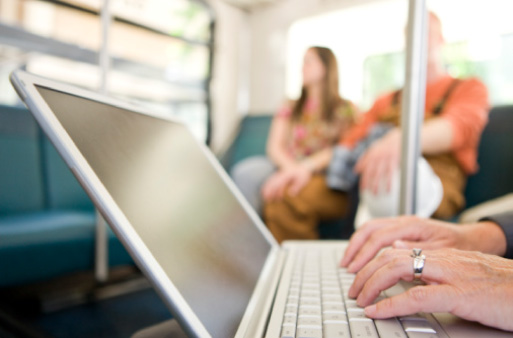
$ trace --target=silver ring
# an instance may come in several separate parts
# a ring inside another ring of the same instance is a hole
[[[413,251],[412,255],[411,256],[411,257],[415,258],[413,257],[419,256],[421,255],[422,249],[418,248],[414,248]]]
[[[425,255],[421,255],[422,249],[414,248],[411,256],[413,259],[413,269],[414,279],[418,281],[419,280],[421,279],[422,272],[424,267],[426,258]]]

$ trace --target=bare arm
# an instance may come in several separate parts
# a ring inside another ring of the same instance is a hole
[[[453,140],[453,128],[450,122],[443,118],[433,118],[423,124],[421,132],[421,141],[420,139],[422,153],[428,155],[450,152]]]
[[[300,165],[306,166],[309,171],[314,172],[318,172],[322,171],[328,167],[331,160],[333,150],[331,146],[318,152],[310,156],[302,161]]]
[[[275,117],[272,122],[266,149],[267,154],[274,163],[281,169],[289,167],[294,166],[296,163],[294,159],[288,152],[286,148],[287,131],[290,127],[290,119],[286,118],[279,117]]]

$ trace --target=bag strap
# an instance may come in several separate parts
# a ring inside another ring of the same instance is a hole
[[[456,87],[462,82],[461,79],[454,79],[451,83],[441,99],[435,106],[433,110],[433,114],[435,115],[439,115],[443,109],[448,99],[453,92]],[[400,99],[402,94],[402,90],[398,90],[393,93],[392,104],[395,105],[399,104]]]

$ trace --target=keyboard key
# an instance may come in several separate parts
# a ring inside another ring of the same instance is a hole
[[[303,306],[319,306],[320,308],[321,303],[319,299],[313,298],[302,298],[300,301],[300,305]]]
[[[296,330],[295,326],[283,326],[282,329],[280,336],[282,338],[293,338],[297,337],[295,335]]]
[[[348,309],[351,308],[362,309],[362,308],[358,306],[356,300],[349,299],[345,301],[345,304]]]
[[[367,317],[363,311],[349,311],[353,309],[348,309],[348,313],[347,314],[349,321],[372,321],[372,319],[368,317]]]
[[[322,295],[322,302],[338,302],[342,303],[343,301],[341,296],[339,295],[334,295],[330,294],[332,295]]]
[[[403,328],[400,323],[396,318],[391,318],[389,319],[378,319],[374,320],[374,323],[380,336],[382,337],[405,338],[407,338]]]
[[[340,324],[325,324],[323,327],[324,330],[323,335],[324,338],[350,338],[351,336],[348,324],[342,324],[338,323]]]
[[[409,338],[439,338],[438,334],[434,333],[416,332],[408,332],[407,334]]]
[[[371,320],[367,320],[369,321],[350,321],[350,326],[352,337],[357,338],[379,338],[379,337],[374,324]]]
[[[343,322],[347,323],[347,317],[345,313],[323,313],[323,322]]]
[[[321,316],[321,311],[320,307],[316,308],[310,307],[301,307],[299,310],[299,316],[306,315],[310,315]]]
[[[311,325],[318,326],[320,327],[322,324],[321,318],[317,316],[312,316],[310,317],[301,317],[299,318],[297,324],[299,326],[297,327],[306,325],[307,326]]]
[[[402,320],[401,322],[406,332],[417,332],[432,333],[436,333],[436,332],[431,325],[426,319],[425,321],[419,320]]]
[[[314,328],[298,327],[296,337],[299,338],[322,338],[322,330],[319,326],[319,328]]]
[[[294,316],[285,316],[283,320],[283,324],[281,325],[290,326],[285,324],[290,324],[294,326],[296,326],[296,317]]]
[[[320,291],[318,290],[310,290],[306,289],[308,290],[303,290],[301,293],[301,297],[320,297]]]
[[[341,301],[324,301],[323,299],[322,304],[323,308],[329,305],[336,305],[342,307],[344,307],[344,303]]]
[[[338,304],[327,304],[322,307],[323,312],[332,312],[330,311],[344,312],[344,314],[346,309],[345,309],[342,303]]]
[[[416,314],[415,314],[404,316],[399,317],[399,319],[402,323],[403,320],[420,321],[427,321],[427,320],[423,314],[418,313]]]
[[[298,309],[298,308],[297,304],[293,305],[291,304],[287,304],[289,305],[286,305],[285,309],[285,313],[295,313],[293,314],[297,313]]]

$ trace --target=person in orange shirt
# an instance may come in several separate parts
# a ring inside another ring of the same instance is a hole
[[[429,28],[427,78],[425,108],[425,118],[421,128],[420,143],[421,153],[440,180],[443,190],[441,201],[432,216],[436,218],[449,219],[463,208],[465,203],[463,193],[467,176],[477,171],[477,150],[482,132],[487,122],[489,109],[487,88],[476,78],[463,80],[451,77],[444,68],[442,58],[442,50],[444,43],[441,22],[435,14],[429,12]],[[337,151],[350,152],[369,136],[370,132],[378,125],[383,123],[393,126],[388,132],[365,149],[354,164],[354,173],[360,176],[360,191],[379,194],[382,189],[390,189],[391,183],[399,168],[401,151],[400,146],[401,137],[400,120],[401,90],[379,97],[372,107],[351,130],[341,138]],[[335,189],[342,189],[341,185],[337,183],[337,178],[341,180],[340,169],[333,169],[340,165],[341,158],[333,156],[328,175],[328,185]]]

